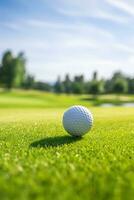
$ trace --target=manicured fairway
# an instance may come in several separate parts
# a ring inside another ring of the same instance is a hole
[[[119,200],[133,199],[134,195],[134,108],[98,108],[90,107],[95,119],[94,126],[91,132],[82,139],[75,139],[68,136],[61,126],[61,119],[64,109],[60,108],[39,109],[39,108],[24,109],[20,108],[4,108],[0,109],[0,199],[37,199],[72,200],[83,199],[106,200],[112,199]]]

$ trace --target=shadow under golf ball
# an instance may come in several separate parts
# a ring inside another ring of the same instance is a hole
[[[67,144],[73,143],[78,141],[81,140],[82,137],[78,137],[64,136],[56,136],[54,137],[49,137],[45,138],[35,141],[30,144],[30,147],[37,148],[43,148],[41,147],[46,148],[51,147],[55,147]]]

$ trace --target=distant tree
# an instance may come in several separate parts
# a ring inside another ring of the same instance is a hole
[[[102,79],[99,81],[100,85],[100,90],[99,88],[100,92],[99,90],[100,94],[104,94],[106,92],[105,87],[105,81],[106,80]]]
[[[123,76],[125,75],[121,73],[123,72],[118,71],[114,73],[112,77],[112,81],[114,81],[118,79],[125,79],[127,77]]]
[[[8,52],[5,52],[2,59],[2,63],[0,69],[0,79],[2,84],[5,88],[9,90],[14,87],[21,87],[25,77],[25,61],[24,56],[21,52],[17,57],[13,57],[12,52],[10,51],[6,51]]]
[[[104,88],[105,90],[104,85],[104,80],[102,79],[103,80],[98,80],[98,73],[96,72],[94,72],[92,78],[93,79],[89,82],[88,86],[89,84],[89,89],[88,90],[90,94],[92,94],[94,99],[96,99],[99,94],[104,93]]]
[[[73,82],[72,85],[73,93],[76,94],[82,94],[83,92],[83,90],[80,84],[81,83],[75,82]]]
[[[13,62],[14,62],[13,64],[15,67],[15,74],[14,83],[14,87],[21,87],[25,80],[26,69],[25,68],[26,60],[23,52],[21,52],[21,54],[20,52],[16,58],[15,58]]]
[[[68,94],[72,93],[72,83],[69,75],[68,73],[65,77],[65,80],[63,82],[64,88],[64,92]]]
[[[127,78],[128,86],[128,93],[130,94],[134,94],[134,78]]]
[[[94,73],[93,71],[93,76],[92,80],[97,80],[98,78],[98,72],[96,70]]]
[[[126,80],[123,78],[117,78],[114,83],[113,86],[113,92],[119,94],[123,93],[127,93],[128,91],[128,84],[127,80]]]
[[[8,52],[5,52],[3,56],[2,61],[0,72],[0,76],[1,82],[5,88],[10,89],[13,87],[13,84],[15,76],[15,69],[13,63],[13,57],[11,51],[6,51]]]
[[[126,93],[128,92],[128,83],[127,78],[124,76],[125,75],[120,72],[115,72],[112,77],[111,82],[112,88],[112,92],[117,94]]]
[[[90,82],[89,93],[92,94],[94,99],[96,99],[99,94],[104,93],[104,85],[103,81],[100,81],[94,80]]]
[[[26,89],[33,89],[34,87],[34,85],[35,81],[34,76],[30,75],[26,75],[28,76],[26,77],[24,82],[23,83],[23,88]]]
[[[57,93],[63,93],[64,91],[64,86],[62,82],[61,81],[60,76],[58,76],[56,83],[54,85],[54,91]]]
[[[75,76],[72,84],[72,89],[73,93],[78,94],[83,94],[85,91],[85,87],[84,76],[82,75],[78,76]]]
[[[44,91],[51,91],[51,87],[52,88],[50,84],[44,82],[38,81],[39,82],[35,82],[34,85],[34,89]]]
[[[109,80],[105,80],[104,83],[104,87],[105,93],[112,93],[113,89],[113,83],[111,79],[107,79]]]
[[[115,89],[113,88],[115,88],[115,84],[116,84],[121,81],[122,83],[124,79],[125,83],[126,81],[128,85],[129,81],[129,79],[122,73],[118,71],[119,72],[115,72],[112,76],[112,78],[108,79],[105,80],[105,92],[108,93],[115,93]]]

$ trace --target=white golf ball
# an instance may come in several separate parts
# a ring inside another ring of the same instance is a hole
[[[81,136],[87,133],[91,128],[93,124],[93,118],[92,114],[86,107],[82,106],[77,105],[79,106],[74,106],[70,107],[67,111],[66,110],[63,116],[63,124],[64,128],[70,135],[75,136]]]

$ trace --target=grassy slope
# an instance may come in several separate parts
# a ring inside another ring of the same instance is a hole
[[[86,106],[97,105],[98,105],[102,103],[114,103],[116,104],[126,102],[130,102],[134,101],[134,95],[127,95],[123,96],[123,95],[119,97],[118,99],[116,95],[102,95],[95,101],[92,100],[92,96],[88,95],[58,95],[50,93],[44,93],[32,91],[14,91],[10,93],[6,92],[0,92],[0,108],[45,108],[49,108],[66,107],[70,106],[74,104],[82,104]]]
[[[64,108],[42,109],[39,108],[25,109],[20,108],[20,103],[18,109],[14,109],[11,100],[5,97],[9,105],[10,109],[0,109],[0,157],[0,189],[1,199],[19,199],[48,199],[95,199],[99,200],[104,199],[133,199],[134,193],[134,114],[134,108],[95,108],[91,107],[95,120],[94,126],[90,134],[86,135],[82,140],[76,140],[68,136],[63,129],[61,124],[61,120]],[[29,98],[34,99],[31,97],[26,97],[23,102],[23,99],[12,93],[14,99],[14,103],[18,97],[22,102],[23,107],[26,107],[25,103]],[[56,99],[55,97],[55,101],[50,101],[51,104],[55,105]],[[72,100],[66,99],[74,104],[76,100]],[[68,106],[67,102],[64,106]]]

